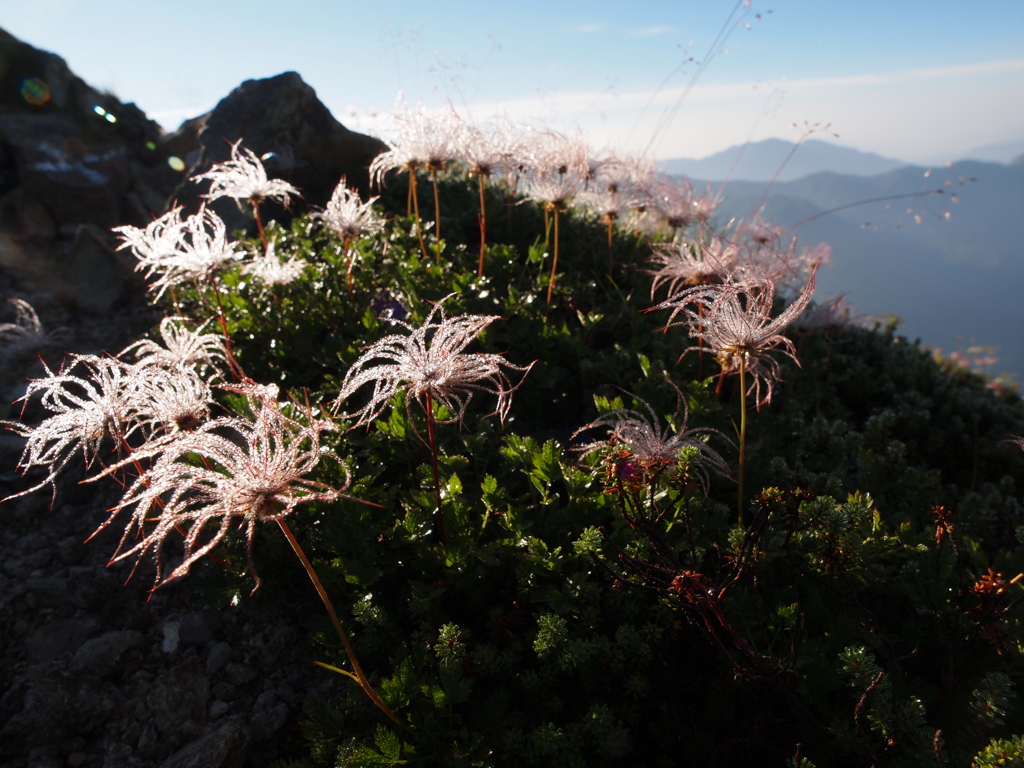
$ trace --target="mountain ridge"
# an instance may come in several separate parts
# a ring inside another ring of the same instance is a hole
[[[669,158],[658,163],[658,170],[667,173],[701,179],[751,181],[792,181],[819,172],[831,172],[852,176],[872,176],[906,167],[933,167],[950,165],[946,159],[932,163],[911,162],[857,149],[818,139],[808,139],[798,144],[784,139],[772,138],[743,145],[736,145],[702,158]],[[960,153],[955,163],[973,161],[1011,165],[1024,159],[1024,140],[985,145]]]
[[[832,247],[832,263],[819,273],[818,284],[823,293],[844,293],[855,312],[866,315],[894,314],[901,318],[900,332],[946,352],[978,345],[998,347],[996,373],[1010,373],[1024,379],[1024,344],[1019,333],[1024,324],[1024,304],[1019,299],[1019,286],[1024,284],[1024,224],[1016,213],[1024,203],[1024,167],[968,160],[930,171],[921,166],[907,166],[874,176],[852,176],[823,171],[794,180],[775,182],[765,194],[766,183],[738,180],[710,187],[724,196],[714,218],[719,222],[747,220],[756,209],[766,221],[796,231],[805,246],[827,241]],[[693,179],[694,186],[700,190],[709,182]]]
[[[773,138],[740,146],[733,146],[704,158],[674,158],[659,162],[659,170],[669,173],[716,180],[731,179],[750,181],[766,181],[776,178],[781,181],[794,180],[818,171],[830,171],[851,175],[874,175],[908,165],[905,161],[838,145],[818,139],[809,139],[798,145],[786,140]]]

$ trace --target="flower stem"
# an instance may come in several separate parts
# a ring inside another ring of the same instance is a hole
[[[416,178],[415,171],[410,170],[409,174],[414,213],[415,215],[417,235],[423,258],[426,260],[428,255],[422,232],[422,227],[418,203],[418,197],[416,185]]]
[[[554,209],[554,243],[552,269],[549,281],[547,296],[547,304],[551,305],[552,293],[556,278],[556,271],[558,262],[559,250],[559,210],[556,206]]]
[[[282,517],[276,521],[304,567],[327,610],[336,631],[341,640],[352,666],[353,672],[349,673],[340,670],[344,674],[353,677],[367,695],[390,719],[403,728],[407,727],[403,720],[384,703],[373,689],[362,670],[349,639],[342,626],[331,601],[317,575],[315,570],[302,549],[287,523]]]
[[[266,252],[268,245],[267,238],[262,223],[258,203],[253,200],[251,203],[258,231],[264,252]]]
[[[745,457],[745,446],[747,419],[745,376],[745,368],[746,354],[741,354],[739,372],[740,382],[741,416],[739,443],[738,497],[738,523],[741,528],[744,522],[744,479]]]
[[[352,272],[353,264],[350,248],[350,236],[346,234],[344,241],[344,247],[346,258],[347,269],[346,270],[348,290],[349,290],[350,298],[354,298],[354,292]]]
[[[218,317],[224,338],[226,358],[235,380],[243,380],[247,378],[243,370],[234,357],[225,316],[223,310],[220,292],[217,283],[216,278],[211,276],[210,283],[213,289],[218,310]]]
[[[613,275],[613,230],[614,224],[612,216],[608,215],[606,218],[607,238],[609,259],[608,275]]]
[[[435,516],[439,542],[442,546],[446,546],[446,541],[440,484],[438,462],[438,451],[431,395],[428,390],[426,394],[426,411],[428,423],[428,433],[430,444],[431,456],[437,506]]]
[[[479,223],[481,240],[480,247],[478,273],[477,277],[482,277],[484,270],[484,263],[486,244],[486,209],[484,179],[483,174],[478,174],[480,205]]]
[[[438,181],[437,176],[437,171],[432,168],[431,173],[433,184],[435,211],[435,229],[436,251],[436,263],[440,262],[441,247],[440,213]]]

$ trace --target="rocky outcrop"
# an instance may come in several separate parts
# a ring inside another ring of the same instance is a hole
[[[258,156],[269,155],[263,162],[270,176],[282,178],[300,189],[304,198],[302,205],[323,208],[343,175],[349,184],[368,194],[368,167],[375,156],[388,148],[380,140],[351,131],[336,120],[316,96],[315,92],[296,72],[287,72],[270,78],[245,81],[220,102],[210,113],[188,122],[165,139],[165,145],[173,148],[189,164],[189,175],[206,172],[213,164],[229,160],[232,145],[239,140]],[[249,221],[230,201],[222,201],[214,208],[228,224],[228,229],[245,227]],[[189,208],[197,207],[205,188],[185,181],[174,193],[175,198]],[[268,218],[287,219],[286,212],[266,203]]]
[[[0,265],[5,271],[4,292],[51,294],[70,310],[102,314],[144,293],[131,264],[115,256],[116,243],[108,229],[121,224],[145,225],[164,210],[166,198],[180,181],[181,171],[173,171],[160,147],[162,129],[133,104],[124,104],[112,95],[99,92],[74,75],[60,56],[33,48],[0,29]]]
[[[207,187],[187,178],[229,158],[231,145],[239,140],[258,155],[271,153],[265,162],[269,174],[283,178],[303,190],[303,206],[324,207],[341,176],[367,193],[369,163],[386,146],[377,139],[350,131],[336,120],[297,73],[290,72],[266,79],[245,81],[207,114],[185,122],[177,131],[167,134],[134,105],[94,89],[72,73],[60,56],[33,48],[0,29],[0,268],[0,294],[51,294],[73,312],[103,314],[145,295],[131,260],[116,254],[117,241],[108,230],[119,225],[145,226],[176,200],[195,211]],[[248,227],[252,220],[231,201],[222,199],[214,206],[232,231]],[[286,222],[289,213],[268,205],[264,215]]]

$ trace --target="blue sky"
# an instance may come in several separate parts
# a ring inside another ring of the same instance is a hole
[[[408,102],[436,106],[448,99],[463,116],[479,121],[496,114],[562,129],[579,128],[594,145],[633,151],[648,149],[656,157],[704,156],[734,144],[771,137],[797,139],[808,125],[831,126],[813,134],[849,146],[926,164],[954,160],[977,146],[1024,139],[1024,4],[1018,0],[949,1],[861,0],[857,3],[805,0],[739,3],[734,0],[659,0],[501,3],[484,0],[431,3],[397,0],[381,3],[322,0],[52,0],[0,3],[0,27],[36,46],[59,53],[84,80],[135,103],[170,130],[186,117],[205,112],[243,80],[297,70],[342,123],[359,130],[373,130],[401,91]]]

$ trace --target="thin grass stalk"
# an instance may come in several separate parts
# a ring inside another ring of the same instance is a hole
[[[744,485],[745,451],[747,420],[746,391],[745,383],[746,367],[745,363],[746,357],[745,353],[740,355],[740,361],[739,376],[740,380],[741,414],[739,441],[738,499],[738,523],[741,528],[744,523]]]
[[[440,262],[441,247],[440,212],[438,179],[436,169],[431,169],[431,174],[433,183],[433,187],[435,210],[435,230],[436,248],[435,253],[436,259],[436,263]]]
[[[438,541],[442,546],[446,546],[446,540],[438,464],[438,450],[432,400],[431,394],[427,391],[426,398],[426,411],[428,423],[428,434],[430,445],[431,457],[437,507],[435,515],[435,521],[438,533]]]
[[[480,230],[480,247],[478,271],[477,277],[482,277],[484,272],[484,263],[486,247],[486,209],[484,179],[483,174],[478,174],[478,180],[480,203],[480,213],[478,218]]]
[[[417,185],[415,172],[410,169],[409,173],[411,193],[415,218],[417,235],[422,255],[425,261],[429,258],[422,232],[422,225],[418,203]]]
[[[407,727],[403,720],[384,703],[373,689],[362,670],[349,639],[342,626],[333,605],[312,565],[304,553],[299,543],[283,518],[279,518],[277,522],[309,576],[327,611],[352,665],[353,673],[345,673],[353,677],[367,695],[390,719],[403,728]]]
[[[551,304],[552,295],[556,277],[556,271],[558,263],[559,249],[559,210],[556,206],[553,211],[554,227],[554,239],[553,260],[547,295],[547,305]]]

